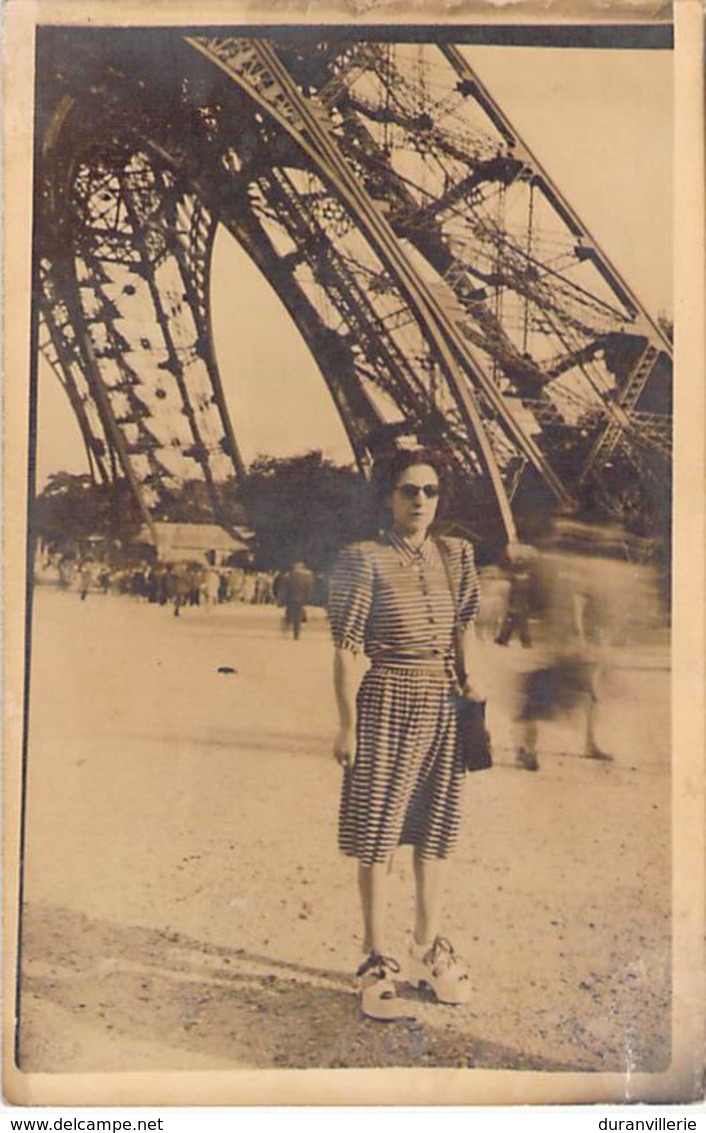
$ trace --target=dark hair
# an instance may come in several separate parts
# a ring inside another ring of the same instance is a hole
[[[443,505],[446,489],[447,470],[441,456],[432,450],[421,448],[415,449],[403,449],[375,461],[372,472],[371,480],[379,521],[384,524],[389,523],[389,497],[396,486],[400,477],[407,469],[421,465],[429,466],[436,472],[440,487],[439,508]]]

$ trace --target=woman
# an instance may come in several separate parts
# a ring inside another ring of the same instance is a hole
[[[358,858],[358,880],[363,919],[363,961],[357,972],[363,1013],[378,1020],[397,1017],[394,977],[400,965],[388,955],[385,920],[387,878],[393,852],[400,843],[413,845],[416,889],[416,918],[408,960],[408,976],[419,985],[426,982],[440,1002],[463,1003],[469,998],[469,978],[448,940],[441,936],[441,896],[447,860],[457,841],[464,773],[456,749],[454,633],[457,617],[464,634],[477,613],[479,593],[472,545],[459,539],[434,540],[428,533],[440,503],[443,470],[437,457],[425,450],[403,451],[376,467],[373,481],[386,518],[386,531],[379,540],[354,544],[341,552],[332,575],[329,609],[334,645],[334,685],[340,720],[333,754],[344,769],[338,840],[343,853]],[[371,663],[356,695],[356,655],[363,650]],[[479,692],[466,681],[462,694],[475,698]]]

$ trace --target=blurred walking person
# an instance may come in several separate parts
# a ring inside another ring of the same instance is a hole
[[[529,621],[530,615],[530,592],[532,567],[536,560],[536,550],[522,544],[513,543],[508,546],[505,557],[509,576],[509,588],[507,609],[501,627],[495,640],[496,645],[507,646],[516,631],[522,647],[529,648],[532,643]]]
[[[540,723],[572,715],[581,731],[580,753],[584,758],[610,762],[614,756],[602,748],[597,738],[600,703],[608,683],[609,650],[625,642],[628,622],[640,623],[646,608],[642,600],[646,570],[627,558],[631,537],[611,524],[587,523],[559,517],[550,536],[541,542],[539,555],[531,563],[531,602],[537,641],[532,666],[520,676],[519,703],[516,718],[518,742],[515,760],[517,767],[530,771],[539,770],[538,737]]]
[[[79,590],[80,600],[84,601],[93,584],[94,578],[94,566],[91,560],[87,559],[82,563],[79,573]]]

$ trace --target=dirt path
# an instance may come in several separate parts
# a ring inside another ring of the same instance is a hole
[[[359,1018],[350,974],[358,958],[358,921],[352,865],[334,850],[339,772],[328,754],[334,721],[326,625],[314,616],[298,644],[281,635],[278,611],[259,606],[180,616],[124,598],[75,595],[40,586],[36,595],[29,760],[20,1050],[23,1070],[54,1071],[260,1067],[480,1066],[498,1068],[658,1071],[669,1063],[669,872],[668,674],[664,652],[621,653],[599,738],[617,755],[613,765],[580,760],[571,726],[545,730],[541,771],[535,775],[513,769],[507,717],[508,675],[520,653],[487,645],[483,653],[492,684],[497,767],[467,780],[465,828],[448,903],[448,933],[471,966],[475,994],[468,1008],[440,1008],[406,989],[411,1018],[385,1027]],[[403,955],[413,906],[409,851],[399,852],[390,911],[394,946]]]

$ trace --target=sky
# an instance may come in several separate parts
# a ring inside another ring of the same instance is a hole
[[[481,46],[463,48],[471,66],[612,263],[653,316],[672,313],[672,176],[672,53],[664,51],[624,51]],[[318,448],[334,460],[351,461],[350,447],[315,362],[279,300],[234,240],[225,231],[217,237],[212,268],[212,315],[214,342],[229,409],[246,464],[262,451],[283,457]],[[68,401],[51,369],[42,361],[39,368],[37,486],[40,490],[51,471],[87,472],[85,455]]]

